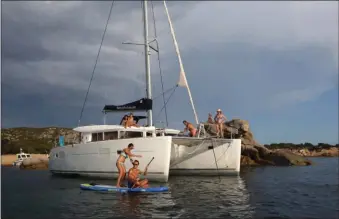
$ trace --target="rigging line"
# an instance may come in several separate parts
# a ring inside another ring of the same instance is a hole
[[[154,9],[153,0],[151,0],[151,9],[153,18],[153,22],[154,30],[155,41],[157,45],[157,51],[158,49],[157,55],[159,70],[161,81],[163,100],[165,108],[166,126],[167,128],[168,126],[168,121],[167,110],[165,98],[164,89],[163,77],[162,72],[160,58],[160,52],[159,45],[157,39],[157,33],[156,22]]]
[[[111,4],[109,13],[105,28],[103,34],[99,48],[95,63],[92,73],[90,81],[85,98],[82,109],[80,115],[79,122],[78,120],[78,125],[79,127],[80,123],[83,113],[84,109],[88,96],[88,95],[91,85],[95,71],[98,61],[100,53],[103,43],[104,39],[107,29],[108,24],[111,16],[112,10],[114,4],[114,0],[113,0]]]
[[[162,95],[176,88],[177,87],[179,86],[177,85],[175,85],[175,86],[169,89],[164,92],[153,98],[152,99],[154,100],[161,96]]]
[[[165,104],[160,111],[156,118],[158,118],[164,108],[165,106],[166,108],[166,106],[169,101],[171,97],[174,93],[176,89],[178,86],[176,86],[169,97],[165,103]]]
[[[215,150],[213,138],[211,138],[212,145],[214,157],[217,170],[217,174],[218,174],[219,181],[221,181],[221,178],[220,177],[218,165],[215,153]]]

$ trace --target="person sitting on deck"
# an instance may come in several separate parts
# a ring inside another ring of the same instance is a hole
[[[126,129],[126,124],[128,119],[128,115],[126,115],[128,114],[124,115],[120,123],[120,125],[125,127]]]
[[[148,180],[146,179],[140,180],[139,175],[139,174],[143,174],[145,176],[147,175],[147,171],[148,167],[147,165],[144,171],[142,171],[138,169],[139,163],[138,159],[133,161],[133,166],[128,172],[128,188],[147,188],[148,186]]]
[[[211,113],[209,113],[208,116],[208,121],[206,121],[210,124],[214,124],[214,121]]]
[[[133,114],[131,113],[127,116],[127,120],[125,128],[126,127],[132,127],[130,126],[140,127],[134,120]]]
[[[189,131],[189,136],[191,137],[195,137],[197,130],[193,125],[185,120],[184,119],[183,123],[185,126],[184,132]]]

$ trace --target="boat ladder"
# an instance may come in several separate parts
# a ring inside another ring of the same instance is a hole
[[[199,138],[201,135],[203,131],[203,137],[207,136],[206,135],[206,131],[204,127],[204,124],[202,123],[200,123],[198,127],[198,134],[199,135],[195,136]]]

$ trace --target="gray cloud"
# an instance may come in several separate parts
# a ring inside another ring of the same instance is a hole
[[[182,55],[187,76],[200,117],[217,107],[227,107],[227,111],[233,115],[248,116],[257,110],[284,106],[313,99],[325,92],[338,86],[333,79],[337,77],[337,16],[337,8],[327,3],[267,2],[263,3],[227,2],[169,2],[168,4]],[[3,2],[2,7],[2,79],[3,125],[10,126],[22,124],[46,125],[51,124],[72,126],[77,121],[88,84],[109,10],[110,2],[66,2]],[[139,2],[117,2],[115,4],[95,75],[84,116],[84,122],[93,123],[100,121],[100,112],[104,104],[121,104],[145,96],[143,47],[122,45],[123,41],[142,42],[142,18]],[[162,2],[155,2],[158,31],[165,85],[165,89],[173,86],[178,80],[179,69]],[[179,87],[169,103],[169,117],[175,125],[184,118],[193,119],[186,90]],[[152,57],[152,77],[154,96],[158,95],[161,91],[155,53]],[[163,102],[160,97],[155,102],[156,107],[155,118]],[[152,17],[150,12],[149,16],[150,22]]]

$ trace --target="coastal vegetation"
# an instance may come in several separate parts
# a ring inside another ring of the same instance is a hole
[[[274,143],[263,145],[266,147],[270,149],[307,149],[311,150],[324,149],[328,149],[334,147],[335,147],[339,148],[339,144],[334,144],[322,143],[314,144],[306,142],[304,143],[295,144],[293,143]]]
[[[319,143],[316,145],[309,143],[292,144],[294,143],[274,143],[267,145],[261,145],[255,140],[247,121],[239,119],[235,119],[225,123],[225,131],[224,136],[227,138],[242,138],[242,165],[308,165],[311,163],[304,157],[313,156],[338,156],[338,152],[339,144],[333,145],[325,143]],[[7,128],[1,130],[1,151],[2,155],[9,154],[15,154],[20,152],[20,148],[22,148],[24,152],[34,154],[44,154],[49,153],[50,149],[57,145],[59,136],[63,134],[64,138],[65,144],[75,143],[79,136],[79,134],[70,128],[56,127],[33,128],[27,127],[20,127],[18,128]],[[212,136],[216,134],[216,128],[213,124],[205,123],[205,128],[207,133]]]
[[[1,130],[1,154],[15,154],[20,152],[20,148],[22,148],[24,152],[28,153],[37,154],[44,154],[49,153],[50,149],[56,145],[58,141],[58,135],[65,135],[65,144],[71,143],[72,141],[77,135],[72,129],[68,128],[52,127],[39,128],[21,127],[16,128],[9,128]]]

